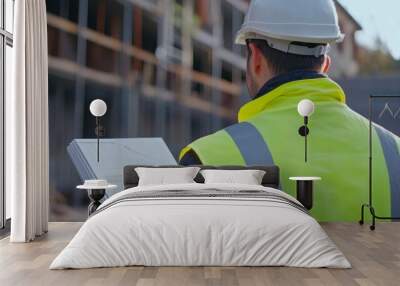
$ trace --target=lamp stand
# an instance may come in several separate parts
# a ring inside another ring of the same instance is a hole
[[[307,145],[307,137],[309,133],[308,122],[308,118],[306,115],[304,118],[304,125],[300,127],[298,131],[299,135],[304,137],[305,143],[305,162],[307,162],[307,157],[308,153],[307,150],[308,150]]]
[[[372,136],[373,122],[372,124],[373,108],[373,99],[381,99],[400,98],[398,95],[378,96],[370,95],[369,98],[369,169],[369,196],[368,203],[362,204],[361,209],[361,218],[359,222],[360,226],[364,224],[364,213],[365,209],[369,209],[371,216],[372,220],[372,224],[370,226],[370,230],[375,231],[376,219],[385,220],[400,220],[400,217],[388,217],[380,216],[376,214],[375,209],[373,205],[373,184],[372,179],[373,173],[372,175],[373,165],[373,151],[372,153],[373,148],[372,143],[373,143]]]
[[[99,145],[100,139],[100,132],[99,128],[100,124],[99,120],[100,121],[99,117],[96,117],[96,127],[97,143],[97,162],[99,162],[99,149],[100,143]]]
[[[97,139],[97,162],[101,161],[100,160],[100,137],[104,137],[105,135],[105,129],[100,123],[100,117],[97,117],[96,115],[96,126],[95,131]]]

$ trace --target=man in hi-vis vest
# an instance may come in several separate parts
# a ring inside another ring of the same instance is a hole
[[[180,155],[180,163],[184,165],[194,164],[215,165],[278,165],[281,171],[281,186],[283,191],[295,196],[295,183],[288,180],[289,176],[318,176],[323,179],[315,184],[313,216],[322,221],[357,221],[360,217],[360,205],[368,200],[368,121],[362,116],[350,109],[345,102],[345,95],[341,87],[327,76],[331,60],[327,55],[329,44],[341,41],[343,37],[339,28],[337,14],[332,0],[252,0],[243,25],[236,38],[236,43],[247,46],[247,84],[252,100],[241,108],[238,115],[238,123],[205,137],[198,139],[183,149]],[[374,160],[373,171],[374,206],[378,215],[400,217],[400,158],[399,151],[400,143],[397,136],[374,124],[373,135],[373,154]],[[307,164],[304,159],[304,137],[299,136],[298,129],[302,124],[302,120],[297,111],[297,104],[304,99],[311,99],[315,105],[315,111],[309,122],[310,133],[308,137],[309,154]]]

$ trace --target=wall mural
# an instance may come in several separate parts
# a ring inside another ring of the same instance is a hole
[[[368,197],[368,121],[361,120],[366,127],[359,130],[356,123],[343,122],[340,116],[327,110],[316,101],[316,110],[309,122],[308,163],[304,163],[304,138],[298,135],[298,129],[304,122],[295,109],[300,97],[283,107],[276,115],[270,114],[260,122],[236,125],[239,110],[250,100],[246,85],[246,68],[245,49],[234,44],[233,35],[239,30],[245,13],[227,1],[177,1],[160,16],[154,0],[143,8],[142,1],[62,0],[47,0],[47,12],[49,48],[50,187],[51,211],[50,220],[55,221],[81,221],[87,217],[88,198],[84,191],[76,191],[76,187],[86,178],[83,174],[103,174],[107,167],[83,160],[84,143],[95,141],[96,121],[89,111],[89,105],[95,99],[102,99],[107,105],[107,113],[100,119],[105,131],[103,139],[105,143],[126,138],[161,138],[159,142],[170,150],[167,162],[174,163],[193,147],[206,164],[251,164],[251,157],[259,163],[280,165],[282,189],[295,196],[295,182],[290,181],[288,177],[302,175],[319,176],[323,179],[315,184],[315,200],[312,215],[321,220],[359,221],[359,207]],[[353,27],[344,43],[332,47],[331,55],[333,62],[330,74],[344,89],[349,107],[367,118],[369,94],[400,93],[399,77],[358,77],[357,57],[353,53],[357,47],[354,35],[361,27],[339,6],[340,21]],[[395,134],[400,134],[400,106],[395,102],[387,101],[376,105],[373,120]],[[381,214],[391,215],[392,211],[390,182],[384,154],[378,150],[382,172],[377,174],[377,178],[385,178],[385,183],[376,180],[384,190],[378,196],[377,207]],[[135,150],[136,143],[132,141],[118,145],[120,149],[111,151],[106,156],[110,166],[117,166],[111,160],[123,162],[129,158],[144,158],[142,150],[154,150],[143,148]],[[198,139],[218,131],[215,145],[206,140],[209,152],[203,152]],[[236,157],[229,155],[229,146],[221,137],[233,139]],[[240,139],[248,136],[259,148],[244,144]],[[128,146],[137,153],[132,157],[123,155]],[[217,158],[222,153],[226,153],[224,161]],[[109,181],[117,183],[120,178],[113,177]],[[158,154],[147,161],[159,159]],[[238,117],[246,118],[247,111]],[[185,6],[187,2],[193,2],[193,6]],[[173,51],[172,57],[164,51]],[[359,116],[351,113],[352,120]],[[209,150],[225,150],[215,153]],[[211,43],[208,39],[219,39]],[[193,12],[188,18],[187,11]],[[324,111],[333,116],[323,115]],[[354,172],[355,161],[358,169]],[[376,135],[377,142],[382,138]],[[92,153],[96,148],[89,148]],[[358,176],[356,181],[351,176]]]

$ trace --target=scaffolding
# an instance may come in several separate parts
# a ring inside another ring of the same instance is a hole
[[[234,31],[238,30],[243,19],[248,3],[240,0],[108,0],[52,1],[48,0],[49,52],[49,66],[50,72],[72,75],[75,79],[74,134],[78,138],[84,133],[83,126],[85,102],[85,82],[90,81],[115,87],[121,90],[122,105],[126,110],[120,112],[126,122],[124,135],[133,137],[139,135],[138,112],[140,104],[133,91],[139,89],[141,95],[155,99],[155,110],[153,128],[153,135],[165,137],[169,129],[166,125],[168,113],[180,114],[180,119],[176,123],[182,143],[193,139],[192,113],[198,111],[208,115],[203,119],[209,122],[209,128],[204,133],[223,128],[223,122],[234,122],[242,93],[245,64],[243,53],[240,47],[235,47],[232,40]],[[110,55],[109,64],[107,68],[99,62],[107,59],[106,55]],[[167,110],[166,102],[177,102],[172,105],[172,110]]]

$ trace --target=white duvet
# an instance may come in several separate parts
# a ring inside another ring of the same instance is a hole
[[[341,252],[330,239],[318,223],[310,216],[291,205],[254,198],[167,198],[158,198],[128,201],[111,204],[121,197],[133,192],[176,190],[203,190],[207,188],[214,188],[218,190],[263,190],[295,201],[292,197],[279,190],[257,186],[218,184],[183,184],[133,188],[114,195],[99,207],[104,209],[87,220],[72,240],[51,264],[50,269],[108,267],[135,265],[156,266],[279,266],[349,268],[350,264]]]

